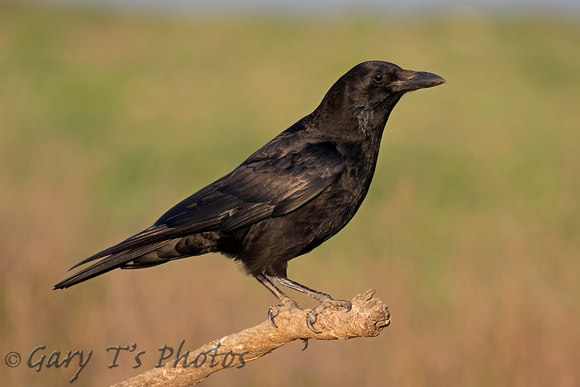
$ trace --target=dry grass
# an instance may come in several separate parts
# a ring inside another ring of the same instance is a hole
[[[154,366],[161,345],[177,346],[182,338],[191,348],[262,321],[273,297],[221,256],[205,256],[148,270],[115,272],[60,293],[50,289],[79,260],[149,225],[169,206],[228,171],[259,146],[314,108],[332,82],[355,63],[369,59],[387,59],[409,68],[436,72],[449,80],[446,86],[406,96],[389,121],[373,189],[358,215],[344,231],[312,253],[291,263],[292,278],[345,299],[372,286],[390,308],[394,321],[380,338],[333,343],[313,342],[305,353],[299,342],[246,367],[214,374],[204,385],[335,386],[572,386],[580,384],[577,368],[580,357],[580,260],[580,177],[580,116],[578,112],[580,23],[535,18],[496,19],[482,15],[399,22],[369,17],[314,20],[219,17],[162,19],[0,5],[0,356],[14,349],[26,357],[35,346],[47,345],[47,351],[94,350],[93,357],[75,384],[102,387]],[[5,386],[64,385],[76,368],[31,370],[24,361],[14,370],[0,363],[0,379]],[[112,357],[105,347],[134,343],[144,351],[142,368],[133,369],[130,355],[119,359],[119,368],[107,369]],[[311,302],[297,295],[299,303],[308,306]]]

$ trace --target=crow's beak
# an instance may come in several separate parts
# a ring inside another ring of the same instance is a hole
[[[405,92],[425,88],[433,87],[445,83],[445,79],[433,73],[417,71],[403,70],[398,73],[399,80],[391,83],[392,92],[404,91]]]

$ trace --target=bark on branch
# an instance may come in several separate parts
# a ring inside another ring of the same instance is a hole
[[[275,319],[277,329],[268,320],[258,325],[213,341],[193,351],[180,350],[181,357],[175,362],[175,355],[162,367],[152,369],[111,387],[158,386],[189,386],[199,383],[211,374],[222,369],[234,367],[241,368],[246,363],[257,359],[290,342],[298,339],[343,340],[359,337],[376,337],[390,322],[390,316],[387,306],[378,299],[373,297],[375,291],[372,289],[358,295],[352,301],[352,309],[348,312],[338,309],[325,309],[317,317],[315,327],[322,333],[314,333],[306,326],[306,315],[309,310],[291,309],[282,309]]]

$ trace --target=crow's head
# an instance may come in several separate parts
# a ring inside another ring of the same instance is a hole
[[[390,113],[403,94],[414,90],[436,86],[446,82],[443,78],[432,73],[406,70],[392,63],[380,61],[369,61],[358,64],[341,77],[330,89],[315,112],[315,116],[325,129],[336,134],[337,130],[329,127],[341,122],[340,128],[356,126],[358,133],[368,137],[372,134],[381,134]],[[351,128],[348,134],[341,130],[343,135],[355,135]],[[350,121],[352,125],[343,125]]]
[[[350,103],[358,107],[369,106],[377,104],[381,104],[398,97],[399,98],[406,92],[436,86],[446,82],[443,78],[435,74],[425,72],[406,70],[392,63],[379,61],[370,61],[361,63],[353,68],[342,77],[335,85],[343,90]]]

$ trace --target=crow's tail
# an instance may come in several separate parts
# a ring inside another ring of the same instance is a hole
[[[171,241],[163,241],[149,244],[133,248],[113,254],[103,258],[98,262],[80,271],[55,285],[53,289],[64,289],[92,278],[110,271],[117,268],[122,268],[126,266],[130,267],[133,260],[143,256],[157,249],[170,242]],[[140,267],[152,266],[167,262],[169,260],[158,259],[153,263],[146,265],[141,265]]]

